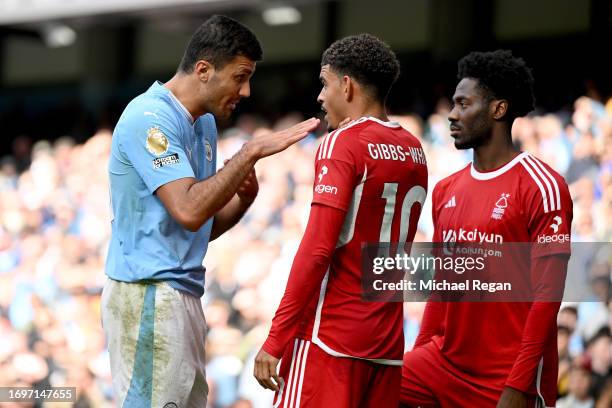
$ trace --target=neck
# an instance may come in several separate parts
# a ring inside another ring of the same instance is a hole
[[[207,112],[198,101],[197,94],[198,96],[198,88],[200,84],[195,82],[192,76],[181,73],[176,73],[169,81],[164,84],[189,112],[192,116],[194,120]]]
[[[386,122],[388,119],[384,105],[378,102],[372,102],[367,100],[363,100],[349,106],[348,112],[347,116],[352,119],[356,119],[360,117],[369,116],[379,119]]]
[[[479,146],[474,148],[474,156],[473,163],[476,170],[483,172],[490,171],[500,167],[509,162],[521,152],[513,146],[512,142],[510,129],[507,124],[500,124],[499,126],[492,129],[492,135],[485,144]]]

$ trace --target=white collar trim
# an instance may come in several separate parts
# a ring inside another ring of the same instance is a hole
[[[392,128],[399,128],[400,126],[401,125],[397,122],[393,121],[386,122],[374,117],[370,116],[366,117],[367,120],[371,120],[376,122],[384,126]]]
[[[168,92],[170,96],[173,101],[185,114],[192,124],[194,123],[194,119],[190,112],[188,110],[178,99],[169,89]]]
[[[480,172],[475,169],[473,162],[471,163],[470,168],[470,172],[472,177],[478,180],[489,180],[494,178],[503,174],[509,170],[525,157],[529,154],[526,152],[522,152],[509,162],[500,168],[494,171],[486,172]]]

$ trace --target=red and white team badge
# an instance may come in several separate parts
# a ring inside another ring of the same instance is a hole
[[[497,201],[494,208],[493,209],[491,217],[493,219],[500,220],[503,216],[508,205],[508,199],[511,195],[507,193],[502,193],[500,197]]]

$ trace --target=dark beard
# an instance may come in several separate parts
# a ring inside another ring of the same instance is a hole
[[[469,136],[464,141],[460,142],[456,139],[454,145],[459,150],[471,149],[476,148],[486,143],[490,138],[492,133],[491,131],[491,127],[488,122],[488,113],[487,109],[482,109],[474,119],[473,123],[470,129],[463,129],[464,132],[468,132]]]

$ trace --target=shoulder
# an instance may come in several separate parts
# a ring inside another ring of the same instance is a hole
[[[135,134],[147,131],[151,129],[159,129],[163,134],[174,135],[180,133],[180,128],[178,118],[169,103],[162,98],[152,96],[148,94],[143,94],[131,101],[126,108],[120,118],[116,126],[115,131],[116,135],[126,134],[126,137],[130,138]]]
[[[371,117],[362,117],[345,126],[331,132],[323,138],[317,151],[317,159],[328,159],[337,158],[334,156],[342,156],[343,152],[348,150],[358,154],[363,140],[368,140],[373,133],[380,134],[381,129],[386,127],[391,131],[400,131],[404,133],[408,142],[407,144],[417,147],[421,146],[420,141],[409,132],[404,129],[398,124],[394,122],[383,122]]]
[[[409,131],[405,129],[402,128],[401,130],[407,142],[407,144],[418,147],[422,148],[422,144],[420,140]]]
[[[521,189],[525,199],[534,205],[542,208],[545,213],[554,211],[563,210],[565,206],[571,206],[571,199],[566,181],[561,175],[547,164],[531,154],[525,153],[520,161],[522,171],[520,179]]]
[[[447,190],[453,186],[460,178],[464,176],[466,172],[468,172],[471,166],[471,162],[463,168],[453,173],[452,174],[441,179],[437,182],[434,188],[434,192],[436,191],[443,192]]]
[[[164,97],[164,93],[156,92],[149,90],[133,98],[127,106],[125,110],[139,110],[147,108],[163,108],[165,104],[167,106],[168,104]]]
[[[196,128],[198,132],[202,132],[204,135],[208,135],[212,134],[216,136],[217,132],[216,121],[213,115],[208,113],[201,116],[196,119]]]
[[[537,181],[546,182],[546,181],[553,182],[567,186],[566,182],[563,176],[546,163],[533,155],[525,152],[520,162],[525,171],[530,177],[534,185],[537,185]],[[538,176],[533,178],[532,174]]]
[[[216,121],[214,115],[210,114],[212,113],[207,113],[202,116],[202,121],[208,125],[216,126]]]
[[[159,120],[172,120],[176,117],[174,109],[167,95],[161,92],[157,92],[150,90],[133,99],[127,106],[120,120],[142,121],[143,122]]]
[[[344,127],[334,130],[323,137],[317,150],[316,157],[317,160],[330,159],[342,159],[347,160],[347,156],[349,156],[351,152],[359,148],[359,136],[366,126],[367,128],[366,119],[368,118],[361,118]]]
[[[450,198],[448,192],[455,192],[455,187],[460,179],[469,171],[471,164],[468,164],[467,166],[460,170],[438,181],[435,185],[432,192],[432,206],[434,211],[442,205],[446,203]]]
[[[543,199],[552,200],[557,194],[557,192],[562,193],[569,190],[566,182],[562,175],[560,174],[547,164],[531,154],[527,153],[523,155],[520,161],[522,171],[521,176],[521,185],[526,191],[543,193],[547,194],[541,194]]]

